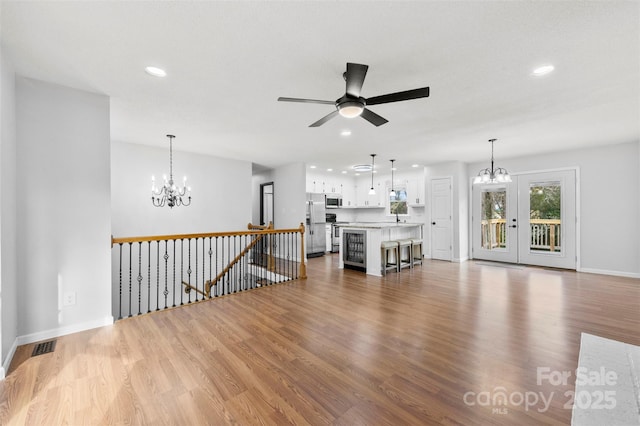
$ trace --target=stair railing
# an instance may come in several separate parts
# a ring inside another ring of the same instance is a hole
[[[247,231],[112,238],[112,247],[114,315],[119,319],[175,307],[229,294],[241,292],[277,283],[306,278],[306,268],[304,256],[304,225],[290,229],[273,229],[272,224],[265,226],[255,226],[249,223]]]

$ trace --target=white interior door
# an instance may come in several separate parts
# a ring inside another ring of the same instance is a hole
[[[520,175],[518,179],[519,203],[519,263],[570,269],[576,269],[576,181],[575,170],[536,173]]]
[[[472,230],[473,234],[472,242],[473,258],[514,263],[518,263],[518,244],[517,225],[518,209],[517,186],[517,178],[513,176],[513,182],[497,184],[474,184],[472,190]]]
[[[452,261],[452,210],[451,177],[434,179],[431,182],[431,255],[432,259],[445,260]]]

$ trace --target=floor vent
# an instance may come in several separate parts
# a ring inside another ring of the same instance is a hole
[[[52,352],[56,349],[55,348],[57,340],[50,340],[52,341],[43,342],[36,345],[33,351],[32,356],[32,357]]]

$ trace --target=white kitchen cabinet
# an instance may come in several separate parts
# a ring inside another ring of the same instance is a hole
[[[317,193],[316,186],[316,182],[314,178],[309,178],[308,176],[306,183],[306,192],[313,193]]]
[[[425,193],[424,180],[420,178],[416,178],[414,179],[410,179],[407,183],[407,200],[409,206],[424,206],[425,202]]]
[[[370,196],[369,192],[371,188],[370,184],[368,185],[359,185],[356,192],[357,204],[358,207],[371,208],[380,208],[384,207],[384,186],[380,183],[374,183],[375,194]]]
[[[350,184],[346,183],[348,184],[343,184],[342,188],[343,208],[353,208],[357,206],[356,197],[356,188],[354,184]]]

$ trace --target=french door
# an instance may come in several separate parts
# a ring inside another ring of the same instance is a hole
[[[524,174],[512,176],[513,181],[508,183],[473,185],[472,206],[472,243],[473,257],[479,259],[572,269],[576,269],[576,183],[575,170],[556,171]]]

